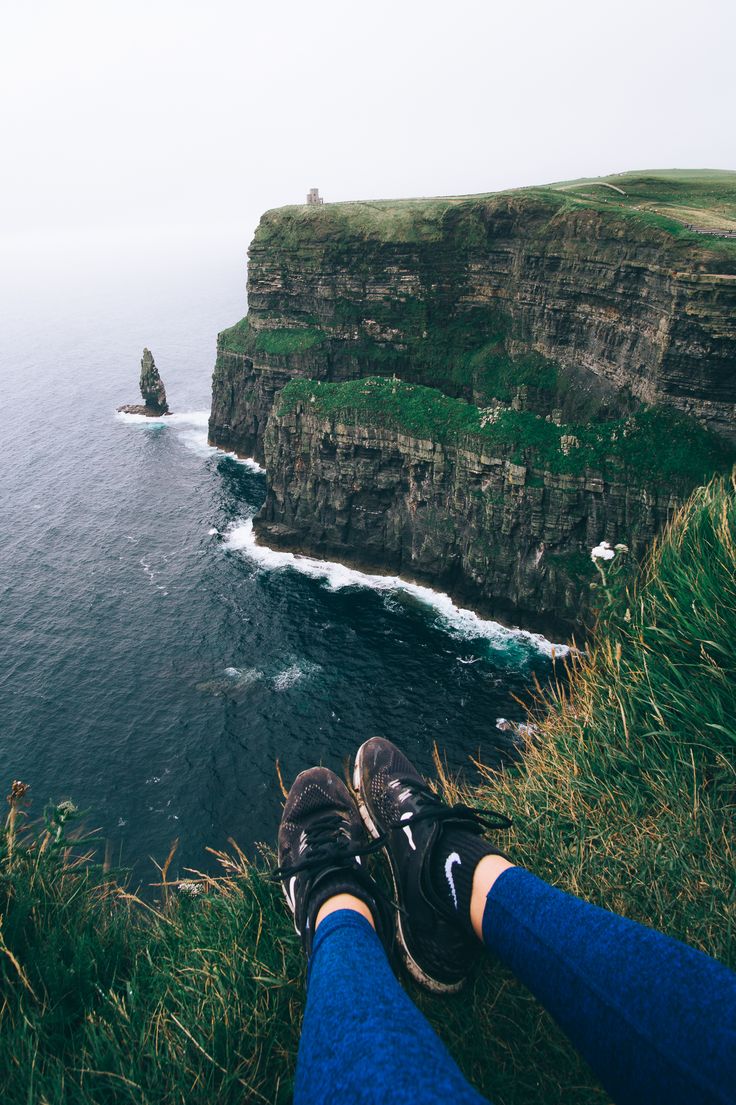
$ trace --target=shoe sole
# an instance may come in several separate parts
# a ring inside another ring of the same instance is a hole
[[[441,982],[426,973],[414,959],[408,947],[403,929],[401,912],[397,910],[396,915],[397,936],[401,957],[408,972],[415,980],[428,990],[435,993],[449,994],[459,992],[465,984],[464,978],[456,983],[447,983]],[[363,749],[367,741],[357,751],[353,773],[353,788],[356,794],[358,808],[366,829],[373,839],[378,839],[380,834],[365,804],[360,786]],[[384,848],[389,864],[394,891],[395,901],[399,901],[398,883],[393,861],[390,851]]]

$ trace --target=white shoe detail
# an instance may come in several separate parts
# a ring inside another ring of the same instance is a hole
[[[447,881],[449,885],[456,910],[458,909],[458,902],[456,890],[452,874],[452,867],[456,864],[461,864],[461,858],[457,852],[451,852],[448,856],[445,862],[445,873]]]
[[[398,796],[398,800],[401,802],[405,801],[409,797],[411,796],[411,790],[407,788],[401,792]]]
[[[402,828],[406,835],[412,850],[417,850],[413,838],[411,829],[407,824]],[[412,812],[407,812],[402,814],[400,820],[405,821],[409,819],[413,816]]]
[[[286,892],[287,901],[293,914],[296,912],[295,893],[295,885],[297,876],[292,876],[290,880],[288,888]]]

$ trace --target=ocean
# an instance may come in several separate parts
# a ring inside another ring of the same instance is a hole
[[[211,853],[232,838],[250,855],[261,842],[274,843],[281,807],[279,771],[287,785],[299,771],[321,761],[339,772],[362,740],[379,733],[397,741],[423,769],[430,769],[435,744],[452,769],[473,772],[470,756],[496,763],[510,742],[496,720],[524,716],[516,699],[553,671],[549,642],[478,618],[429,589],[259,548],[249,525],[265,495],[265,475],[258,467],[208,447],[206,431],[216,334],[245,314],[245,258],[250,226],[143,232],[20,236],[5,244],[0,279],[3,319],[0,335],[0,505],[0,788],[17,778],[31,785],[28,818],[40,817],[47,802],[69,798],[84,812],[86,824],[144,889],[176,838],[180,842],[172,871],[213,868]],[[152,350],[175,415],[155,421],[116,414],[117,405],[138,401],[138,373],[144,344]]]

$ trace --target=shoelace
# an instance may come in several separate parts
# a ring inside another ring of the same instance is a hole
[[[374,917],[379,933],[388,931],[390,926],[387,920],[387,910],[395,909],[405,912],[392,898],[388,896],[363,867],[352,867],[352,860],[378,852],[385,844],[385,835],[371,841],[357,842],[351,841],[347,822],[335,812],[330,812],[315,820],[310,827],[308,835],[308,855],[302,860],[294,864],[285,864],[272,870],[270,878],[278,882],[299,874],[306,874],[307,884],[305,902],[310,895],[311,874],[326,866],[349,869],[374,901],[379,912],[374,912]],[[346,840],[345,844],[338,843],[341,836]]]
[[[480,833],[483,828],[494,830],[509,829],[512,824],[512,820],[498,811],[484,811],[459,803],[448,805],[433,792],[426,784],[418,782],[415,778],[399,777],[400,786],[410,787],[415,797],[421,801],[421,808],[409,818],[392,826],[393,830],[402,829],[409,824],[431,819],[439,821],[453,821],[464,823],[474,831]]]
[[[381,837],[375,840],[362,842],[351,841],[347,822],[338,813],[330,812],[315,820],[308,830],[308,853],[303,860],[274,868],[271,877],[276,881],[304,872],[330,865],[338,867],[349,867],[353,859],[378,852],[384,846],[385,838]],[[345,844],[339,842],[341,836],[345,839]]]

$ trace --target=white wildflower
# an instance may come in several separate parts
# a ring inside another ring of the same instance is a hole
[[[591,550],[591,558],[594,560],[601,560],[608,561],[614,558],[615,552],[608,541],[603,541]]]
[[[490,407],[479,409],[481,428],[496,423],[500,416],[502,408],[499,406],[490,406]]]
[[[177,883],[177,890],[182,893],[190,897],[196,897],[202,894],[204,889],[201,883],[191,880],[185,880]]]

